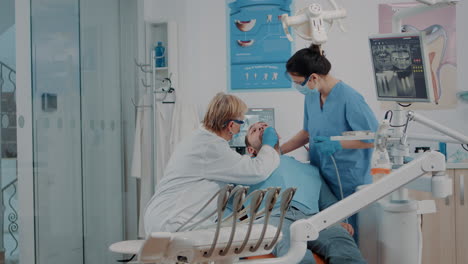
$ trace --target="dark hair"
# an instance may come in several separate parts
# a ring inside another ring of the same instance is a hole
[[[321,49],[319,45],[312,44],[309,48],[305,48],[298,51],[287,61],[286,66],[286,72],[293,75],[307,77],[314,73],[321,75],[327,75],[331,68],[331,64],[325,56]]]

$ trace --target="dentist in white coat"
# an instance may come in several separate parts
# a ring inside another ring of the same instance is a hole
[[[264,181],[279,166],[279,155],[273,148],[278,142],[278,136],[272,127],[264,130],[263,137],[263,145],[255,159],[241,155],[230,148],[228,141],[232,139],[233,135],[238,133],[248,107],[242,100],[235,96],[222,93],[218,93],[212,100],[209,105],[203,121],[203,125],[191,135],[178,144],[170,159],[160,183],[156,188],[156,192],[145,208],[144,223],[146,234],[159,231],[175,232],[178,228],[184,224],[221,188],[229,183],[251,185]],[[188,224],[194,223],[206,217],[209,213],[216,209],[216,203],[214,200],[203,212],[193,219]],[[216,219],[214,215],[208,223],[214,223]]]

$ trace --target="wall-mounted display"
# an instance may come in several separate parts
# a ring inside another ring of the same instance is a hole
[[[230,90],[266,89],[291,88],[291,82],[286,78],[285,71],[285,64],[291,55],[291,44],[286,37],[283,31],[281,23],[281,15],[287,13],[289,16],[290,10],[291,0],[237,0],[229,2],[229,33],[228,50],[230,53]]]

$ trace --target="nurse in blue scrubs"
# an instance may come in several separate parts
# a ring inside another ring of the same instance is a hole
[[[321,174],[332,190],[335,195],[339,198],[348,196],[355,192],[357,186],[371,183],[370,164],[373,147],[373,143],[368,141],[331,141],[330,136],[341,136],[344,131],[376,131],[378,127],[378,122],[374,114],[362,96],[350,86],[330,74],[331,64],[322,52],[320,46],[313,45],[310,47],[299,50],[289,59],[286,65],[286,69],[298,91],[305,95],[303,128],[292,138],[281,146],[282,153],[287,153],[305,145],[309,142],[309,153],[310,163],[318,167]],[[354,215],[348,222],[357,230],[356,219]],[[334,160],[340,176],[340,180],[335,167]]]

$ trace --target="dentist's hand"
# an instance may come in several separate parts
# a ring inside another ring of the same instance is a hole
[[[270,145],[273,149],[278,142],[278,137],[276,131],[271,127],[266,127],[264,131],[262,137],[262,144],[265,145]]]
[[[331,142],[330,137],[321,136],[317,136],[313,138],[314,142],[314,145],[317,149],[319,153],[329,156],[333,154],[337,151],[342,149],[341,143],[338,141],[332,141]]]

